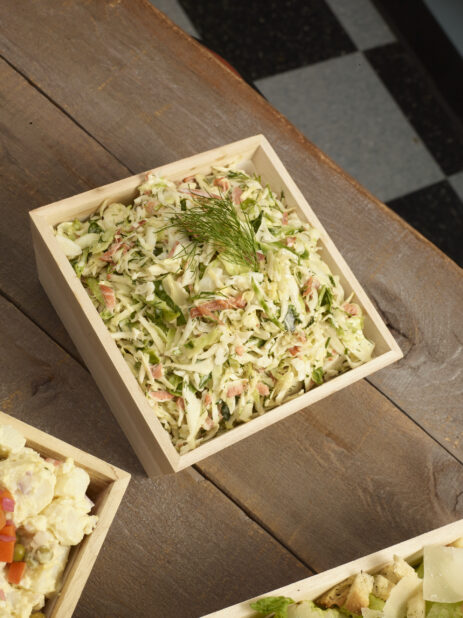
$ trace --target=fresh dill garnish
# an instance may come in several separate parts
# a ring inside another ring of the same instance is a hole
[[[196,246],[205,243],[210,243],[219,254],[227,261],[247,267],[254,271],[258,271],[257,246],[254,229],[249,217],[242,212],[242,218],[239,217],[238,212],[230,197],[223,196],[219,198],[211,195],[207,197],[195,197],[193,206],[185,211],[175,212],[170,218],[170,225],[176,228],[190,238],[191,242]]]

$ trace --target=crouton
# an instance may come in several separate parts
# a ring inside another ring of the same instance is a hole
[[[414,569],[404,560],[398,556],[394,556],[394,561],[386,565],[386,566],[378,573],[382,575],[394,584],[398,583],[401,579],[407,575],[414,575],[415,573]]]
[[[361,614],[361,609],[369,607],[369,596],[372,592],[373,588],[374,580],[373,576],[365,572],[361,572],[355,577],[343,606],[347,610],[355,614]]]
[[[338,584],[316,599],[316,603],[325,608],[329,608],[333,606],[339,607],[343,606],[350,588],[356,576],[352,576]]]
[[[390,594],[391,590],[394,586],[394,583],[382,575],[378,574],[374,576],[373,592],[372,592],[374,596],[385,601],[387,600]]]

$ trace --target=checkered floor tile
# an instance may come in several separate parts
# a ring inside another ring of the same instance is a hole
[[[238,0],[151,0],[153,4],[186,31],[229,62],[312,141],[357,179],[457,262],[463,264],[463,140],[461,125],[403,39],[399,41],[370,0],[259,0],[252,2]]]
[[[362,53],[357,52],[348,55],[257,81],[257,86],[270,102],[287,116],[306,136],[383,201],[387,201],[443,179],[442,172]]]

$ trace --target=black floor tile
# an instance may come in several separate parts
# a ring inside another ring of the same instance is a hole
[[[247,0],[180,0],[180,3],[193,23],[205,45],[222,56],[238,70],[244,78],[251,81],[355,51],[356,48],[324,0]]]
[[[456,262],[463,267],[463,203],[447,181],[443,181],[394,200],[388,203],[390,207]]]
[[[408,46],[412,48],[448,103],[459,117],[463,116],[463,88],[455,86],[461,81],[463,73],[463,59],[459,52],[426,5],[422,0],[372,0],[376,5],[400,40],[405,40]]]
[[[410,53],[405,50],[399,43],[393,43],[366,51],[365,55],[401,108],[446,175],[453,174],[463,169],[463,137],[461,128],[441,103],[426,75]]]

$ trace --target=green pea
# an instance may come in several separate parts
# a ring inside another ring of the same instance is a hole
[[[25,554],[25,546],[20,543],[16,543],[14,547],[14,553],[13,560],[16,561],[23,561]]]

